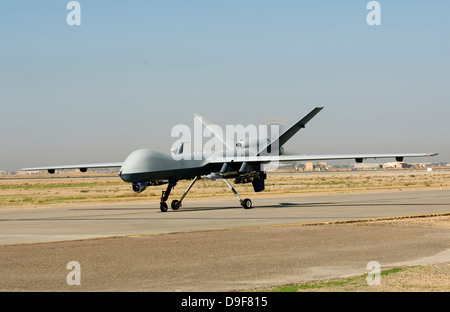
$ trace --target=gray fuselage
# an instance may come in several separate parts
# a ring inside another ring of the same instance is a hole
[[[222,165],[217,163],[211,163],[210,160],[226,156],[227,152],[205,153],[181,155],[172,155],[163,153],[149,149],[141,149],[135,151],[128,156],[122,166],[119,175],[123,181],[133,183],[145,181],[157,181],[173,179],[179,180],[186,179],[191,179],[197,176],[201,176],[220,171]],[[233,155],[245,153],[244,151],[232,151]]]

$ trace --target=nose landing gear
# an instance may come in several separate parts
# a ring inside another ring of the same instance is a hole
[[[168,210],[168,206],[166,202],[168,199],[170,195],[172,189],[176,186],[177,182],[175,179],[171,179],[170,178],[169,183],[165,191],[162,191],[161,201],[160,204],[160,208],[161,212],[165,212]]]
[[[165,212],[168,210],[168,206],[166,202],[167,201],[171,191],[175,186],[178,183],[174,180],[170,181],[169,180],[169,184],[166,190],[167,191],[162,191],[161,201],[160,204],[160,208],[161,212]],[[172,210],[178,210],[182,206],[182,202],[185,197],[195,183],[199,178],[197,175],[192,181],[180,199],[181,200],[174,200],[171,202],[171,206]]]

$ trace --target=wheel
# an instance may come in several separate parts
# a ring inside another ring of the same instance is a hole
[[[173,200],[171,203],[171,208],[174,210],[178,210],[181,206],[181,202],[177,200]]]
[[[242,205],[244,208],[245,209],[250,209],[252,207],[252,203],[250,199],[247,198],[243,200]]]
[[[161,212],[167,212],[168,208],[167,204],[165,202],[160,204],[160,208]]]

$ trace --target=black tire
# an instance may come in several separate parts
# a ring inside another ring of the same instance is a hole
[[[160,204],[160,208],[161,212],[167,212],[168,210],[168,206],[165,202]]]
[[[245,208],[243,209],[248,209],[252,208],[252,203],[250,199],[247,198],[243,200],[242,205]]]
[[[174,210],[178,210],[181,206],[181,202],[177,200],[173,200],[171,203],[171,208]]]

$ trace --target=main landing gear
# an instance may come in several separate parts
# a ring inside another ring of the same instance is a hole
[[[176,186],[177,182],[175,179],[171,179],[165,191],[162,191],[161,201],[160,204],[160,208],[161,212],[168,212],[168,206],[166,202],[170,195],[172,189]],[[196,176],[191,182],[188,187],[183,194],[180,200],[172,200],[171,205],[172,210],[178,210],[182,206],[182,202],[185,197],[195,183],[200,177]],[[251,200],[247,198],[243,200],[241,198],[232,185],[225,179],[223,180],[228,186],[238,199],[240,203],[243,208],[248,209],[252,208],[252,204]]]
[[[228,186],[238,199],[241,205],[244,209],[248,209],[252,208],[252,204],[251,200],[247,198],[243,200],[241,198],[234,188],[228,181],[229,180],[224,179],[223,180]]]

